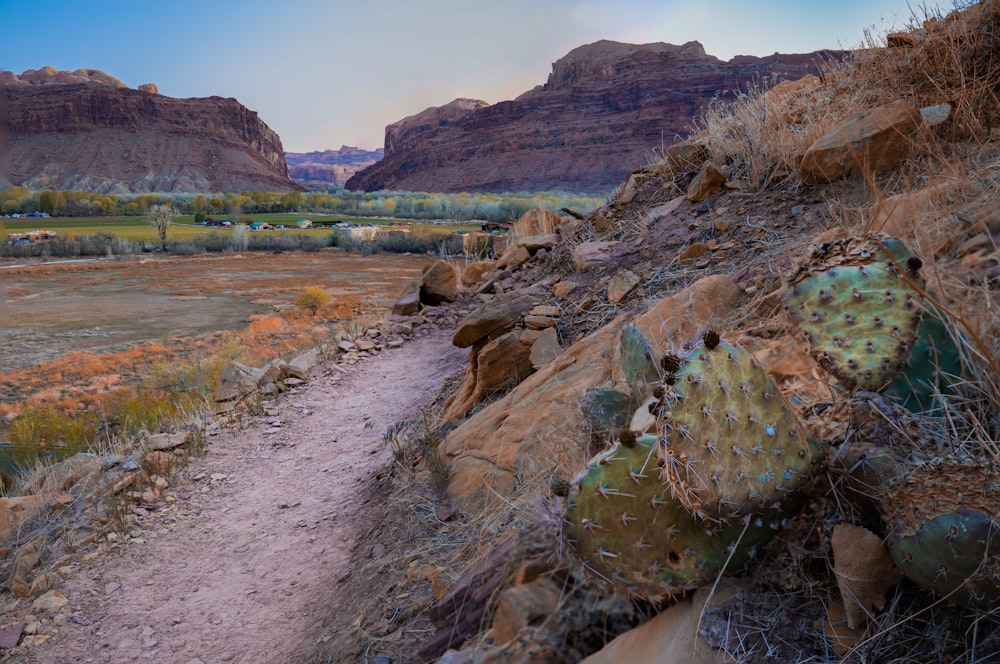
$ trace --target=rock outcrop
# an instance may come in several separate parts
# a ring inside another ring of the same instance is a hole
[[[289,177],[303,185],[312,185],[342,187],[357,172],[381,160],[384,155],[383,147],[370,151],[342,145],[340,149],[303,153],[286,152]]]
[[[155,85],[146,84],[135,90],[96,69],[62,72],[48,67],[27,71],[18,76],[8,71],[0,72],[0,133],[7,133],[7,153],[0,179],[32,189],[68,189],[114,194],[153,192],[225,192],[247,190],[285,191],[302,188],[289,179],[280,138],[257,115],[234,99],[217,97],[178,99],[157,94]]]
[[[752,81],[770,77],[796,79],[815,70],[822,59],[840,57],[839,51],[763,57],[739,56],[727,62],[706,54],[698,41],[677,46],[663,43],[638,45],[601,41],[575,49],[555,63],[547,82],[512,100],[492,104],[463,98],[407,118],[386,127],[385,158],[357,174],[347,182],[348,189],[396,189],[437,192],[546,190],[605,191],[615,188],[637,163],[648,162],[654,150],[665,148],[689,133],[691,119],[721,91],[744,89]]]

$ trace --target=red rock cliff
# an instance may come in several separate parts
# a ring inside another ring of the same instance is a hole
[[[255,189],[273,191],[302,189],[289,179],[280,138],[256,114],[235,100],[220,97],[180,99],[157,95],[150,83],[135,91],[102,72],[90,69],[64,73],[47,67],[18,75],[0,71],[0,109],[8,147],[2,174],[11,185],[23,185],[33,189],[69,189],[107,193],[172,192],[228,192]]]
[[[635,45],[602,41],[576,48],[554,64],[547,82],[513,100],[492,105],[461,99],[387,126],[384,159],[353,176],[346,187],[366,190],[391,189],[433,192],[551,190],[602,192],[615,188],[629,171],[653,159],[654,150],[674,143],[689,134],[693,117],[720,92],[744,89],[749,82],[772,76],[794,79],[815,71],[821,59],[841,56],[830,52],[764,57],[740,56],[727,63],[707,54],[697,41],[678,46],[662,43]]]

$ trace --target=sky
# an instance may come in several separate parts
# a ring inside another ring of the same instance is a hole
[[[350,146],[372,149],[382,146],[385,125],[459,97],[479,98],[490,103],[510,99],[546,81],[552,63],[576,47],[602,39],[632,43],[700,41],[708,54],[727,60],[735,55],[764,55],[857,47],[862,43],[866,29],[879,36],[908,23],[912,14],[906,0],[757,0],[278,0],[0,0],[0,24],[7,28],[0,43],[0,69],[17,72],[49,66],[60,70],[99,69],[132,87],[155,82],[161,95],[182,98],[216,96],[236,98],[279,134],[286,152],[306,152]]]

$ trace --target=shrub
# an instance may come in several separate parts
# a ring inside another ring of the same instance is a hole
[[[327,304],[329,297],[327,293],[323,288],[314,286],[308,288],[298,296],[295,303],[300,308],[310,311],[311,315],[315,316],[321,307]]]

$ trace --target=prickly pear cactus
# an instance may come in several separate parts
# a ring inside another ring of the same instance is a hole
[[[949,328],[943,320],[943,315],[930,308],[924,315],[918,330],[918,336],[900,374],[882,393],[894,398],[911,412],[922,412],[934,408],[936,394],[949,392],[951,387],[963,375],[963,365],[961,353]]]
[[[653,356],[650,343],[638,327],[630,324],[622,328],[620,336],[620,363],[627,382],[637,403],[641,402],[647,397],[652,385],[660,378]]]
[[[659,480],[656,454],[657,438],[653,436],[627,437],[593,459],[583,473],[570,484],[562,533],[574,554],[583,560],[588,571],[630,597],[656,601],[712,581],[729,560],[727,569],[734,570],[744,565],[756,547],[768,540],[780,527],[781,515],[775,511],[720,526],[699,521],[669,495],[669,489]]]
[[[589,417],[594,431],[599,432],[617,431],[627,423],[630,416],[630,407],[633,403],[629,395],[620,392],[609,386],[599,386],[590,390],[585,394],[581,404],[584,411]]]
[[[888,532],[888,545],[895,564],[908,577],[922,587],[954,602],[986,608],[1000,606],[1000,529],[996,520],[1000,512],[1000,470],[990,464],[946,459],[935,461],[908,473],[888,491],[883,510]]]
[[[763,506],[801,485],[807,478],[819,448],[812,443],[774,384],[748,351],[720,340],[716,333],[709,331],[701,344],[682,357],[670,356],[664,381],[659,416],[661,474],[673,496],[695,516],[712,519],[726,519],[756,512]]]
[[[921,285],[919,274],[920,261],[914,256],[899,264],[882,254],[868,265],[841,265],[812,275],[796,284],[786,293],[785,300],[788,312],[802,331],[815,359],[848,389],[877,391],[891,383],[903,368],[917,337],[923,311],[918,295],[900,275],[900,269],[908,272],[907,277]]]

